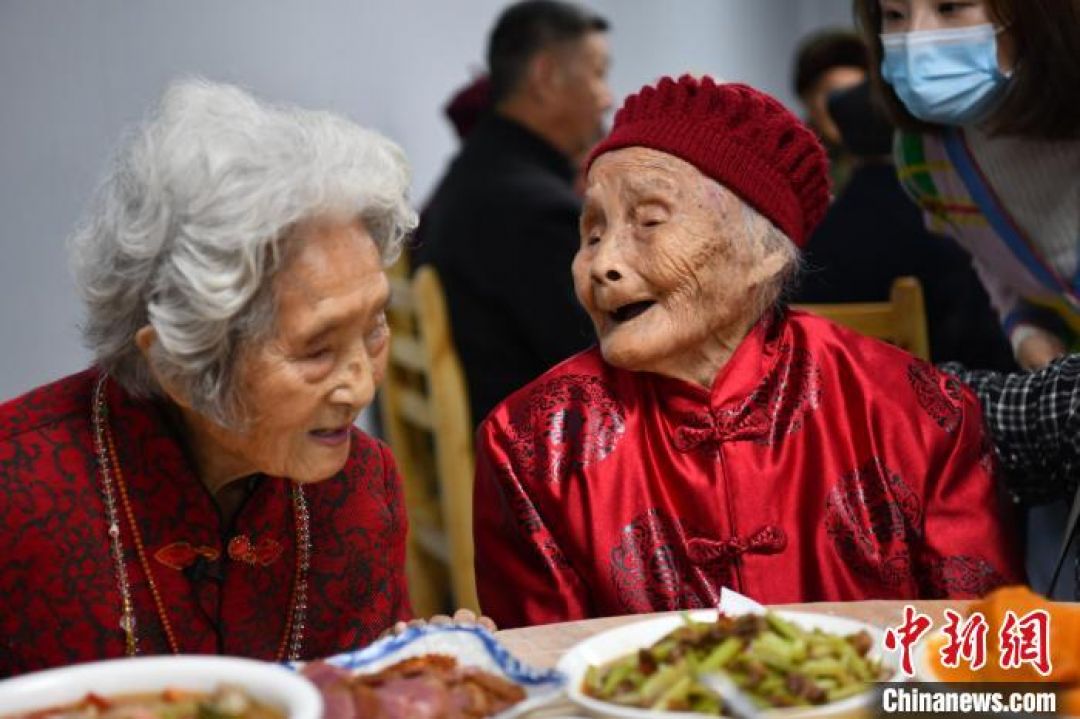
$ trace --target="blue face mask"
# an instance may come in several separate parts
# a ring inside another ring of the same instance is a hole
[[[990,23],[962,28],[887,34],[881,36],[884,48],[884,57],[881,70],[884,80],[890,84],[904,105],[913,116],[929,123],[949,125],[966,125],[983,119],[999,97],[1009,77],[998,68],[995,28]]]

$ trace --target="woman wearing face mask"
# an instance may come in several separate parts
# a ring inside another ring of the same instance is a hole
[[[902,132],[896,146],[898,173],[909,192],[925,212],[931,229],[954,236],[972,255],[1022,367],[1038,368],[1077,345],[1080,332],[1080,118],[1080,0],[979,0],[965,3],[936,0],[855,0],[856,12],[871,49],[871,77]]]

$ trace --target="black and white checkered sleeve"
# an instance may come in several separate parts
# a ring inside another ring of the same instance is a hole
[[[1004,470],[1009,490],[1020,500],[1031,505],[1071,497],[1075,491],[1080,464],[1080,355],[1071,355],[1054,362],[1040,371],[1008,374],[990,371],[967,370],[953,362],[940,368],[954,375],[972,388],[980,400],[995,449]]]

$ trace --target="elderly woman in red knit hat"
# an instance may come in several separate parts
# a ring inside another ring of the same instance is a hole
[[[714,605],[725,585],[765,603],[855,599],[976,596],[1022,577],[1000,518],[993,469],[978,404],[962,385],[902,351],[779,303],[785,285],[796,275],[801,247],[829,202],[825,155],[812,133],[775,100],[747,86],[684,78],[664,80],[627,99],[610,134],[590,156],[579,251],[572,266],[577,296],[591,316],[600,344],[563,362],[505,400],[479,428],[475,518],[478,586],[482,608],[503,626]]]

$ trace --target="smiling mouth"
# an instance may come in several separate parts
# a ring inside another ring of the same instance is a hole
[[[313,430],[309,432],[313,439],[322,444],[331,445],[336,445],[347,440],[349,436],[349,425],[337,428]]]
[[[645,300],[627,304],[620,307],[613,311],[608,313],[610,318],[617,323],[623,323],[632,320],[648,310],[656,303],[652,300]]]

